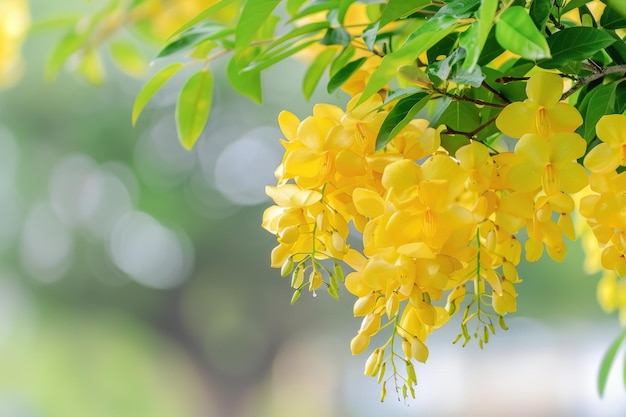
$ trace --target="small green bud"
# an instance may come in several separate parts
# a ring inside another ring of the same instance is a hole
[[[300,298],[301,292],[300,290],[295,290],[291,299],[291,303],[292,305],[296,303],[296,301]]]
[[[289,257],[283,264],[281,267],[281,272],[280,272],[282,277],[286,277],[288,275],[292,272],[294,268],[294,264],[293,257]]]

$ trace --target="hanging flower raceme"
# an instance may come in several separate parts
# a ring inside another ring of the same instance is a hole
[[[411,391],[416,382],[413,360],[424,363],[428,357],[427,336],[448,322],[451,316],[462,311],[460,338],[464,345],[476,338],[481,347],[495,331],[496,323],[505,330],[504,315],[517,311],[518,266],[523,254],[529,262],[539,260],[545,251],[558,262],[566,255],[565,238],[576,239],[572,216],[576,210],[577,192],[589,190],[579,205],[601,247],[601,264],[608,272],[598,292],[605,309],[622,308],[618,278],[626,274],[626,217],[622,211],[626,204],[626,175],[615,170],[626,162],[626,116],[603,117],[598,124],[598,135],[603,142],[586,155],[585,164],[590,173],[577,161],[584,157],[588,143],[574,131],[583,121],[575,107],[560,101],[564,87],[560,76],[545,72],[532,75],[526,84],[527,100],[507,105],[494,122],[505,135],[518,139],[512,152],[495,152],[493,148],[473,139],[452,154],[441,146],[441,134],[446,126],[430,126],[427,120],[414,119],[380,150],[375,149],[378,132],[393,106],[377,93],[357,106],[361,98],[359,92],[349,102],[346,110],[324,104],[315,105],[312,116],[300,120],[289,112],[280,113],[279,122],[284,135],[285,156],[276,171],[279,186],[266,188],[276,205],[266,210],[262,226],[277,236],[278,245],[272,254],[272,266],[282,268],[283,275],[291,273],[296,298],[305,286],[314,291],[326,282],[330,295],[337,295],[337,278],[344,278],[339,260],[352,269],[345,277],[345,289],[357,298],[352,311],[362,322],[349,347],[354,355],[367,351],[373,337],[389,327],[392,334],[369,355],[363,372],[385,384],[390,367],[397,387]],[[347,243],[350,221],[360,234],[360,243],[352,247]],[[368,74],[364,71],[355,82],[365,86]],[[522,230],[528,237],[523,243],[515,236]],[[401,344],[403,357],[394,350],[395,340]],[[398,376],[398,360],[402,363],[406,375]]]

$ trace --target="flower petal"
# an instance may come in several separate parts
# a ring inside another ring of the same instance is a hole
[[[584,166],[590,170],[597,173],[602,173],[602,174],[610,172],[616,169],[619,165],[619,155],[606,143],[600,143],[588,153],[584,160]]]
[[[572,132],[578,128],[583,122],[582,117],[576,108],[567,103],[561,102],[557,103],[551,108],[547,110],[547,117],[550,125],[551,133],[568,132]]]
[[[527,133],[536,133],[536,108],[531,108],[524,103],[520,102],[514,102],[504,108],[496,120],[496,125],[501,132],[513,138],[518,138]]]
[[[526,92],[529,99],[538,104],[545,107],[550,107],[560,100],[563,90],[563,80],[559,75],[547,72],[540,72],[531,76],[526,85]]]
[[[578,134],[571,132],[565,132],[563,133],[558,133],[554,135],[549,139],[550,147],[550,160],[554,162],[559,161],[571,161],[579,158],[584,155],[586,148],[586,141]]]
[[[605,143],[606,143],[612,147],[616,147],[622,144],[626,143],[626,116],[619,114],[603,115],[596,125],[596,132],[598,137]]]

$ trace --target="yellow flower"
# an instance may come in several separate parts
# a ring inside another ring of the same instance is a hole
[[[496,125],[500,131],[513,138],[518,138],[528,133],[535,134],[548,137],[555,133],[564,132],[572,132],[584,122],[579,112],[571,105],[559,101],[563,91],[563,81],[558,75],[546,72],[542,72],[532,75],[526,84],[526,93],[528,97],[525,101],[512,103],[505,107],[496,120]]]
[[[521,137],[515,148],[515,153],[522,157],[524,161],[510,168],[508,172],[507,181],[515,190],[523,192],[532,191],[540,187],[548,195],[552,195],[561,191],[569,193],[574,193],[579,191],[588,184],[588,177],[585,169],[575,161],[584,154],[586,147],[586,141],[576,133],[565,132],[556,134],[547,139],[535,134],[526,134]]]
[[[590,170],[597,173],[607,173],[614,170],[620,166],[626,166],[626,115],[614,114],[602,116],[596,125],[596,133],[602,142],[592,149],[587,155],[584,160],[584,165]]]
[[[23,69],[23,65],[21,55],[21,48],[23,40],[30,23],[30,18],[28,8],[27,0],[2,0],[0,3],[0,87],[7,87],[16,83],[19,79]]]

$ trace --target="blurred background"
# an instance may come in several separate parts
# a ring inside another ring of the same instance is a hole
[[[566,264],[542,263],[521,265],[518,312],[507,320],[510,331],[501,331],[481,350],[471,344],[464,348],[451,343],[459,330],[453,324],[429,337],[429,363],[418,366],[417,400],[399,401],[390,389],[386,403],[379,403],[379,388],[374,379],[361,376],[366,356],[352,357],[348,345],[361,321],[352,317],[352,297],[344,291],[339,302],[327,296],[304,296],[292,307],[289,280],[269,268],[269,254],[276,240],[260,227],[262,211],[270,204],[263,186],[274,183],[273,170],[282,157],[276,118],[282,108],[306,118],[315,102],[345,103],[346,97],[318,92],[308,104],[299,94],[304,65],[294,60],[271,70],[264,79],[265,104],[258,106],[232,92],[225,79],[223,63],[215,62],[216,85],[214,107],[205,132],[192,152],[184,151],[175,137],[174,114],[176,95],[186,78],[184,73],[174,78],[152,101],[134,129],[129,121],[134,98],[146,79],[132,79],[107,64],[106,83],[97,88],[64,71],[53,83],[44,83],[43,66],[64,28],[53,25],[32,32],[24,47],[25,70],[20,83],[0,93],[0,417],[131,417],[451,416],[623,416],[626,410],[626,392],[621,381],[621,360],[612,373],[604,399],[598,399],[595,382],[602,355],[621,330],[616,317],[603,314],[596,302],[596,278],[582,272],[583,255],[578,243],[571,244]],[[82,0],[30,0],[34,22],[55,16],[93,10],[93,5]],[[147,71],[152,74],[164,65],[158,60]],[[158,49],[144,48],[145,57],[154,57]]]

